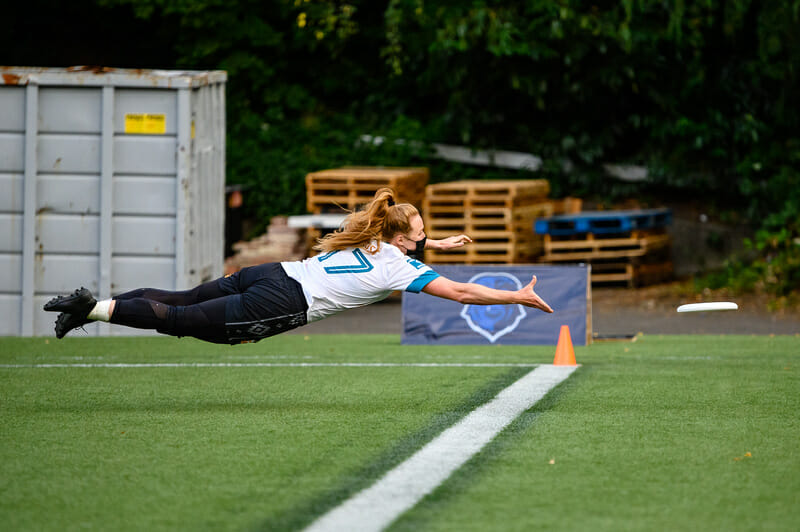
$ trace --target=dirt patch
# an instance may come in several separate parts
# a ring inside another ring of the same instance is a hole
[[[695,293],[688,282],[679,282],[675,282],[655,285],[633,289],[593,287],[592,292],[595,305],[617,305],[624,306],[644,312],[675,311],[681,304],[712,301],[731,301],[737,303],[741,311],[756,313],[765,313],[773,317],[780,318],[800,319],[800,305],[785,304],[765,294],[747,293],[735,293],[727,289],[713,290],[706,289],[701,293]]]
[[[641,333],[654,334],[800,334],[800,310],[796,306],[770,311],[770,304],[776,302],[765,295],[757,294],[734,294],[727,290],[708,290],[696,295],[688,282],[674,282],[635,289],[613,288],[592,288],[593,331],[600,335],[628,335]],[[739,310],[695,313],[677,313],[677,307],[683,304],[706,301],[731,301],[737,303]]]

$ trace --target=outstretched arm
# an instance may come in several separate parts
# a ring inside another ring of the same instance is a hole
[[[471,238],[464,234],[453,236],[440,240],[436,240],[428,238],[426,241],[425,248],[430,249],[446,250],[461,247],[468,243],[472,242]]]
[[[519,290],[511,291],[494,289],[474,283],[459,283],[441,276],[428,283],[422,292],[439,297],[456,301],[465,304],[491,305],[496,304],[519,304],[529,307],[536,308],[551,314],[554,310],[534,292],[534,287],[538,279],[534,275],[531,282]]]

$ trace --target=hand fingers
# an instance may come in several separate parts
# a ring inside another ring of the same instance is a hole
[[[466,235],[462,234],[457,236],[451,237],[452,244],[459,247],[463,246],[467,243],[473,242],[472,241],[472,239]]]
[[[536,308],[538,308],[543,311],[548,313],[552,313],[554,312],[552,308],[543,300],[541,298],[537,297],[537,301],[535,305]]]
[[[534,294],[533,300],[524,304],[527,306],[541,310],[547,313],[554,313],[554,310],[544,301],[541,298]]]
[[[528,286],[530,287],[534,295],[536,301],[534,306],[540,309],[545,312],[550,313],[554,312],[552,308],[540,297],[533,291],[533,289],[537,282],[537,278],[536,275],[533,275],[531,281]]]

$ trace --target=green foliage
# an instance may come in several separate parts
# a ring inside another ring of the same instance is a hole
[[[745,241],[746,246],[757,254],[753,261],[730,260],[721,271],[713,273],[698,280],[698,288],[708,287],[714,289],[726,287],[739,291],[763,291],[773,296],[773,306],[788,304],[800,286],[800,188],[796,173],[787,171],[790,175],[789,180],[795,184],[781,209],[766,216],[760,228],[756,232],[754,239]]]
[[[502,171],[448,166],[432,160],[425,146],[435,142],[536,153],[545,160],[545,170],[535,176],[548,178],[559,195],[681,195],[705,198],[718,209],[736,209],[758,226],[772,213],[788,212],[800,159],[800,0],[761,3],[754,0],[588,3],[569,0],[426,2],[419,0],[181,0],[95,0],[102,6],[118,9],[125,5],[140,19],[172,27],[179,68],[221,68],[228,71],[229,181],[252,185],[248,207],[261,217],[302,211],[304,173],[342,164],[424,164],[449,173],[434,173],[434,180],[457,179],[468,173],[486,177],[501,175]],[[604,175],[601,164],[609,162],[646,165],[652,178],[643,188],[614,182]],[[385,136],[388,140],[376,149],[358,141],[362,134]],[[763,228],[780,239],[786,235]]]

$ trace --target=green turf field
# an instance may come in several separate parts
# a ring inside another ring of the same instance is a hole
[[[554,347],[403,347],[396,336],[317,336],[287,335],[248,345],[227,347],[169,338],[0,339],[0,522],[6,530],[297,530],[373,482],[453,424],[531,370],[530,365],[552,362]],[[732,336],[642,336],[635,342],[606,342],[575,350],[581,369],[513,423],[421,503],[398,519],[389,530],[798,530],[800,508],[800,337]],[[342,363],[385,363],[381,366],[347,366]]]

